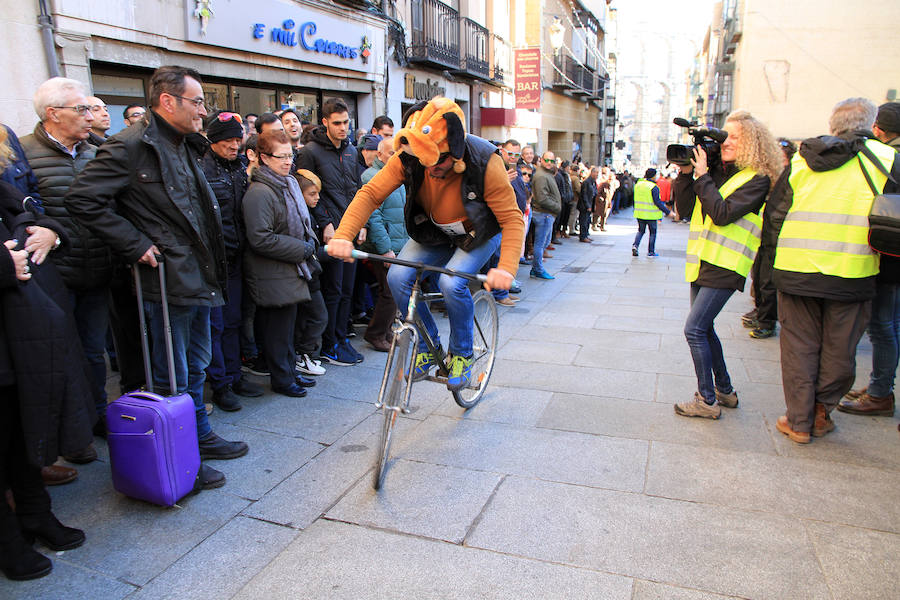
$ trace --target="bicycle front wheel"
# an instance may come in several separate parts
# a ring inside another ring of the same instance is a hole
[[[392,435],[392,430],[396,422],[405,399],[408,386],[412,383],[408,376],[413,370],[415,357],[412,341],[412,330],[404,328],[395,334],[391,349],[389,353],[382,385],[381,400],[384,419],[382,427],[380,450],[375,468],[373,485],[376,490],[380,489],[383,483],[389,460]]]
[[[473,407],[482,399],[495,362],[497,344],[499,328],[498,315],[493,295],[485,290],[481,290],[473,295],[474,313],[474,321],[472,377],[469,385],[453,392],[454,399],[459,406],[466,409]]]

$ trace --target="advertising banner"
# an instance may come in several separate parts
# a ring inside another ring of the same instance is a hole
[[[517,109],[540,109],[541,105],[541,56],[539,47],[529,49],[515,49],[515,105]]]

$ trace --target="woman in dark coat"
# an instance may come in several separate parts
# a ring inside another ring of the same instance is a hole
[[[66,290],[52,262],[46,260],[48,253],[66,245],[60,226],[50,218],[23,209],[23,194],[9,183],[0,182],[0,307],[0,569],[8,578],[17,580],[41,577],[53,569],[50,560],[31,548],[34,539],[38,538],[50,549],[59,551],[76,548],[84,542],[85,536],[81,530],[62,526],[51,511],[51,502],[40,474],[41,467],[52,464],[58,456],[82,449],[92,441],[92,418],[96,419],[84,367],[85,361],[73,320],[63,308]],[[3,497],[3,491],[11,489],[15,505],[15,514]]]
[[[263,335],[265,356],[271,371],[272,391],[291,397],[302,397],[306,395],[305,387],[315,386],[314,380],[298,375],[295,371],[296,360],[293,341],[298,303],[310,301],[309,283],[315,269],[316,240],[313,231],[309,212],[297,181],[291,174],[293,156],[289,139],[283,131],[268,131],[259,136],[257,148],[260,162],[251,179],[251,184],[243,198],[243,211],[248,247],[244,260],[246,286],[257,307],[257,319]]]

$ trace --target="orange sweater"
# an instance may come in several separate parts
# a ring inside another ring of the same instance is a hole
[[[502,231],[501,252],[498,267],[514,275],[518,268],[518,261],[524,236],[523,216],[517,205],[514,191],[510,183],[505,166],[500,156],[491,155],[485,172],[484,189],[485,201],[497,219]],[[403,165],[397,152],[371,180],[358,191],[345,213],[335,233],[335,238],[352,241],[374,211],[390,193],[404,183]],[[444,179],[433,178],[426,174],[419,192],[419,197],[406,200],[420,203],[437,223],[447,223],[466,218],[461,196],[462,174],[450,172]]]

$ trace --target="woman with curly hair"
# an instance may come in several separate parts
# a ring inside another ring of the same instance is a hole
[[[728,115],[723,129],[729,133],[721,148],[721,168],[710,169],[703,147],[694,147],[691,165],[682,168],[672,187],[678,214],[691,220],[686,261],[686,278],[690,285],[690,309],[684,330],[690,349],[698,382],[698,390],[690,400],[674,404],[678,415],[717,419],[721,414],[720,406],[736,408],[739,399],[732,385],[725,362],[721,343],[714,329],[714,320],[734,292],[742,290],[760,244],[763,205],[770,190],[782,170],[782,156],[777,143],[766,127],[748,112],[738,110]]]

